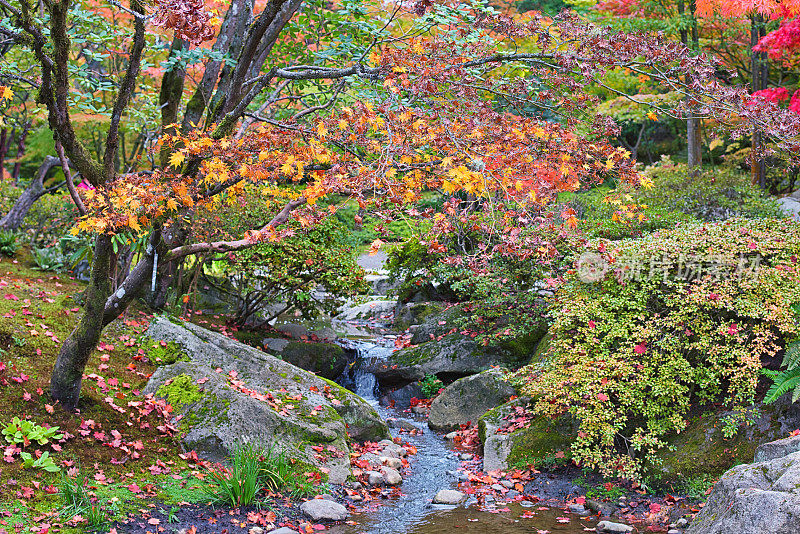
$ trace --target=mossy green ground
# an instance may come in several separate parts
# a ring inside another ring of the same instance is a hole
[[[202,471],[180,458],[177,438],[158,431],[165,421],[154,412],[145,415],[138,404],[144,401],[141,391],[155,367],[151,352],[154,347],[142,345],[138,340],[147,324],[147,315],[134,309],[108,327],[86,367],[78,413],[66,413],[48,395],[50,373],[61,343],[69,334],[81,312],[77,297],[85,285],[64,274],[45,273],[33,270],[30,255],[22,248],[14,258],[0,257],[0,360],[7,368],[0,375],[0,423],[6,424],[15,416],[46,426],[56,426],[73,436],[54,447],[30,444],[22,450],[35,454],[35,450],[48,451],[63,473],[79,464],[87,473],[91,491],[110,514],[181,502],[192,502],[202,498],[197,488],[204,483],[192,475]],[[17,453],[2,463],[0,474],[0,529],[32,528],[45,522],[51,524],[50,532],[70,531],[55,517],[41,517],[56,512],[61,506],[60,496],[55,493],[61,474],[23,468]],[[170,353],[169,347],[159,347],[156,357],[168,360],[183,355]],[[136,494],[129,487],[143,489]]]

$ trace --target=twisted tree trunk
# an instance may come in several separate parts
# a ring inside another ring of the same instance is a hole
[[[112,252],[111,235],[101,234],[96,239],[94,249],[94,257],[89,285],[85,294],[85,309],[80,321],[68,338],[62,345],[51,376],[51,394],[66,410],[74,410],[78,404],[83,372],[84,368],[102,333],[105,307],[110,290],[109,275]]]
[[[9,211],[0,221],[0,229],[9,230],[15,230],[19,228],[28,212],[34,203],[43,196],[54,189],[44,189],[44,179],[48,172],[55,166],[61,165],[59,158],[52,156],[47,156],[34,177]]]

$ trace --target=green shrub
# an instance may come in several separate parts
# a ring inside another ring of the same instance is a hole
[[[597,468],[606,475],[638,478],[669,436],[684,429],[691,410],[720,403],[733,409],[752,405],[763,358],[778,353],[784,340],[795,336],[798,329],[792,304],[800,300],[800,229],[795,222],[765,219],[731,219],[725,222],[687,225],[616,243],[598,239],[586,248],[600,265],[610,266],[608,271],[599,270],[595,284],[581,281],[590,272],[580,268],[572,272],[555,297],[550,313],[553,320],[552,338],[543,359],[517,372],[524,393],[536,398],[535,413],[553,417],[569,414],[579,421],[580,430],[571,450],[574,459],[586,467]]]
[[[15,232],[4,230],[0,230],[0,255],[9,256],[13,256],[16,252],[18,248],[18,242],[17,244],[18,237]]]
[[[431,398],[437,395],[440,390],[444,385],[442,381],[438,379],[435,375],[428,374],[419,382],[423,395],[427,398]]]
[[[778,217],[782,216],[776,200],[768,196],[757,186],[752,184],[750,176],[735,169],[725,167],[705,168],[695,174],[691,172],[685,164],[677,164],[667,157],[663,157],[662,161],[645,169],[643,174],[652,181],[653,187],[649,189],[639,189],[631,192],[635,201],[653,208],[678,211],[700,220],[709,221],[722,220],[733,217],[762,218]]]
[[[493,232],[492,212],[475,212],[470,214],[466,222],[454,217],[451,232],[411,239],[390,249],[386,266],[392,278],[401,282],[398,292],[399,299],[404,303],[422,296],[421,300],[469,301],[469,310],[455,326],[476,332],[476,341],[488,345],[495,345],[524,338],[542,330],[542,297],[539,291],[547,287],[544,281],[562,269],[565,256],[574,246],[574,236],[549,223],[541,225],[534,223],[515,236],[514,251],[505,254],[507,244],[501,242],[498,234]],[[431,251],[431,243],[439,245],[437,250]]]

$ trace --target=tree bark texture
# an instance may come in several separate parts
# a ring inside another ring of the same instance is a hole
[[[93,265],[89,285],[85,294],[85,310],[78,324],[62,345],[51,376],[51,396],[66,409],[72,411],[78,406],[83,371],[90,356],[100,338],[104,324],[104,314],[106,302],[110,292],[109,276],[112,253],[111,235],[101,234],[95,240]]]

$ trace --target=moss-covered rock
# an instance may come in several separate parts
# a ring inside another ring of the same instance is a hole
[[[494,368],[478,374],[460,379],[447,386],[434,400],[431,406],[428,422],[430,429],[448,431],[457,429],[460,425],[475,422],[488,410],[504,403],[517,392],[504,378],[504,372],[500,369]]]
[[[674,491],[683,491],[688,481],[702,477],[717,477],[735,465],[753,461],[756,448],[760,445],[783,437],[800,426],[800,405],[793,404],[786,398],[772,405],[760,405],[748,413],[749,424],[741,426],[733,437],[725,437],[726,420],[736,415],[728,412],[707,414],[693,418],[684,431],[668,439],[669,447],[657,452],[657,463],[648,468],[647,477],[651,485]]]
[[[317,374],[325,378],[334,379],[341,375],[345,369],[349,360],[348,356],[342,347],[333,343],[292,341],[278,338],[263,339],[263,344],[268,352],[300,368]]]
[[[386,360],[367,363],[367,368],[374,373],[382,384],[404,384],[420,380],[430,374],[446,379],[453,379],[475,374],[495,366],[516,369],[528,363],[535,352],[544,331],[526,337],[507,341],[499,345],[483,346],[470,337],[457,332],[414,346],[396,351]]]
[[[144,391],[167,398],[174,406],[185,446],[214,461],[224,461],[239,444],[247,442],[285,452],[328,473],[331,482],[341,483],[350,475],[349,460],[348,430],[358,429],[356,440],[364,436],[368,439],[384,437],[389,433],[385,424],[366,401],[333,383],[247,345],[191,324],[177,324],[163,318],[155,318],[146,334],[153,339],[176,343],[189,355],[189,360],[160,367],[154,372]],[[324,443],[324,452],[320,453],[311,448]]]
[[[398,302],[395,308],[393,325],[396,330],[405,330],[414,325],[420,325],[424,324],[432,317],[440,314],[447,308],[442,302],[426,302],[404,303]]]
[[[484,463],[484,470],[503,470],[512,467],[520,467],[558,458],[568,459],[570,446],[577,434],[577,425],[569,418],[565,417],[554,421],[539,417],[530,420],[525,428],[509,433],[498,433],[497,430],[509,422],[509,418],[513,418],[517,408],[527,408],[531,402],[529,398],[522,396],[489,411],[478,420],[479,436],[483,445]]]
[[[161,397],[165,397],[168,402],[176,409],[180,409],[185,406],[192,404],[202,399],[203,395],[198,387],[194,382],[191,377],[185,374],[181,374],[165,382],[158,389],[156,394]]]

